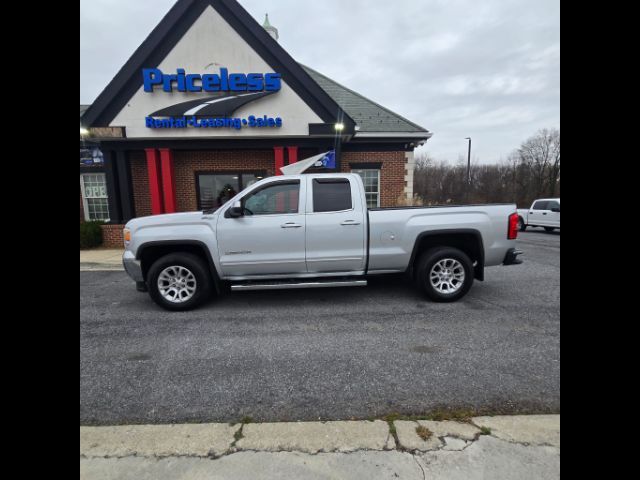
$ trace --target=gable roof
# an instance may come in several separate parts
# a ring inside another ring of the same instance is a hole
[[[322,88],[328,95],[332,97],[349,116],[355,121],[359,128],[358,132],[405,132],[430,134],[428,130],[412,122],[392,111],[329,78],[305,65],[301,65],[305,70]]]
[[[345,125],[344,134],[354,133],[355,123],[339,106],[277,42],[239,4],[236,0],[178,0],[91,105],[82,117],[87,127],[108,126],[122,108],[142,85],[141,68],[156,68],[198,18],[207,6],[213,7],[225,20],[274,70],[282,74],[283,79],[324,122],[329,123],[341,122]]]
[[[207,6],[212,6],[229,24],[274,70],[282,73],[284,79],[291,87],[325,123],[341,122],[345,125],[344,134],[369,133],[409,134],[413,137],[429,138],[432,134],[426,129],[310,68],[295,61],[259,23],[234,0],[178,0],[91,105],[81,107],[81,117],[85,127],[106,127],[142,85],[141,68],[156,68],[197,19]]]

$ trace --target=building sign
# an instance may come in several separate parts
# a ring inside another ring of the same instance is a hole
[[[254,128],[275,127],[282,127],[282,120],[280,117],[272,118],[265,115],[257,118],[252,114],[246,118],[213,117],[209,118],[199,118],[194,115],[189,117],[185,116],[177,117],[171,116],[167,118],[157,119],[152,116],[145,117],[145,125],[149,128],[185,128],[189,127],[200,128],[230,128],[238,130],[244,127]]]
[[[166,92],[209,92],[215,95],[179,103],[156,111],[145,117],[146,128],[161,129],[187,128],[224,129],[261,128],[280,128],[283,120],[279,117],[269,117],[265,115],[251,115],[241,118],[231,116],[237,109],[260,98],[276,93],[281,89],[281,73],[229,73],[227,68],[220,68],[219,74],[186,74],[184,69],[178,68],[175,74],[166,74],[156,68],[148,68],[142,70],[144,91],[152,94],[155,89]]]
[[[80,148],[80,166],[104,166],[104,158],[102,153],[99,148],[95,147],[88,148]]]
[[[148,68],[143,70],[144,92],[153,92],[155,86],[162,85],[163,92],[173,92],[174,86],[178,92],[253,92],[266,91],[273,92],[281,90],[281,73],[251,73],[247,74],[241,73],[235,73],[229,74],[227,68],[220,68],[220,74],[186,74],[184,69],[178,68],[175,74],[165,74],[157,68]]]

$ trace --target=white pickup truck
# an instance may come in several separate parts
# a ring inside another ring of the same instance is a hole
[[[560,198],[535,199],[529,209],[517,209],[518,217],[518,223],[520,231],[525,231],[528,226],[535,227],[542,227],[548,232],[552,231],[560,228]]]
[[[368,208],[363,183],[359,175],[331,173],[275,176],[263,179],[242,191],[217,210],[159,215],[132,219],[124,228],[125,249],[123,260],[126,271],[137,283],[138,290],[147,291],[155,302],[168,310],[186,310],[197,306],[213,292],[220,293],[230,285],[230,291],[295,288],[364,286],[368,275],[408,272],[426,296],[436,301],[447,302],[458,300],[470,290],[474,279],[484,280],[484,266],[518,264],[516,244],[518,218],[515,204],[424,207]]]

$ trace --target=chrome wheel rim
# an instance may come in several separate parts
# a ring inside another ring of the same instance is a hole
[[[197,286],[195,275],[188,269],[183,266],[176,266],[166,267],[158,277],[157,286],[160,293],[164,299],[172,303],[183,303],[191,299],[195,294]]]
[[[440,293],[445,294],[452,294],[458,291],[464,283],[465,277],[465,271],[463,266],[458,260],[450,258],[445,258],[435,263],[431,269],[430,274],[430,281],[433,288]]]

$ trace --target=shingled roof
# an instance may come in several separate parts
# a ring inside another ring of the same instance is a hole
[[[303,68],[312,78],[356,123],[359,127],[359,132],[365,132],[426,133],[425,137],[429,136],[429,131],[392,111],[355,92],[307,66],[300,64]]]

